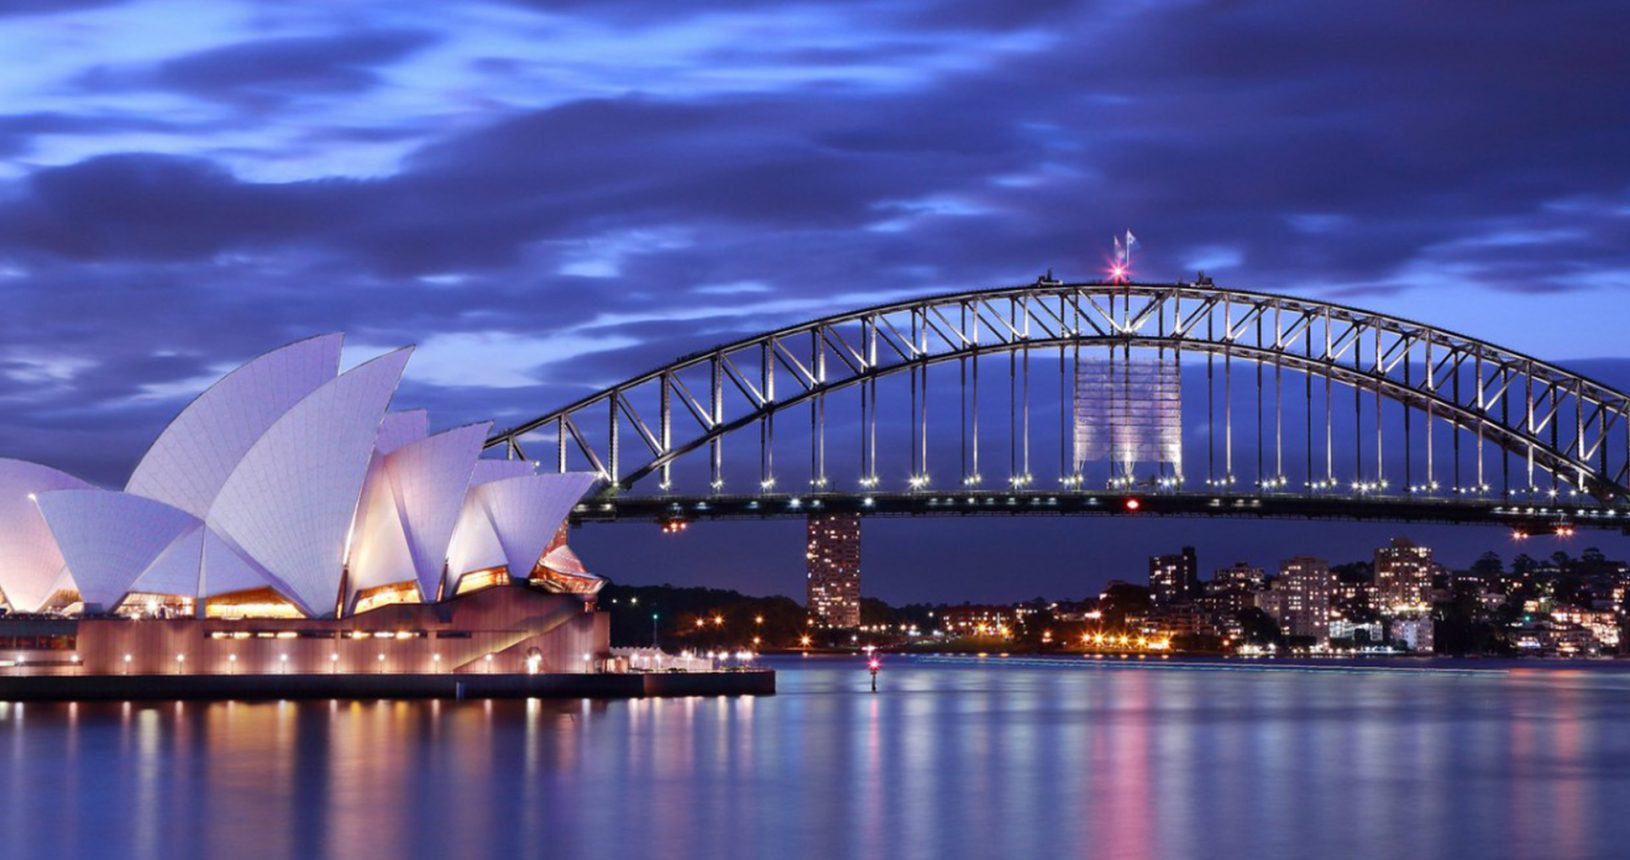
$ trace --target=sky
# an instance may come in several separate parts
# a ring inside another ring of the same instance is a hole
[[[835,311],[906,296],[1027,282],[1049,267],[1069,279],[1096,279],[1115,231],[1136,229],[1142,278],[1171,281],[1203,268],[1224,285],[1335,300],[1425,320],[1630,386],[1630,50],[1630,9],[1620,2],[1113,2],[922,0],[814,3],[469,0],[305,3],[163,0],[11,0],[0,16],[0,455],[35,460],[117,487],[167,420],[217,375],[270,348],[318,332],[347,331],[349,361],[407,342],[418,346],[396,406],[429,408],[438,428],[492,417],[502,427],[694,350]],[[1148,553],[1196,542],[1204,571],[1242,557],[1265,565],[1302,550],[1358,559],[1396,526],[1016,521],[867,523],[866,590],[888,599],[998,599],[1093,592],[1107,576],[1137,577]],[[575,541],[592,566],[621,580],[690,582],[796,594],[803,588],[801,525],[785,523],[698,526],[676,543],[641,525],[586,527]],[[1495,531],[1419,529],[1452,563],[1511,546]],[[1624,538],[1592,536],[1605,549],[1630,555]]]

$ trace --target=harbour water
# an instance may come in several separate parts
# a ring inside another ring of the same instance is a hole
[[[1581,667],[1473,662],[1294,667],[1275,664],[894,657],[886,660],[875,695],[859,658],[778,658],[779,695],[610,701],[327,701],[250,703],[0,704],[0,822],[7,858],[646,857],[1109,857],[1623,857],[1630,842],[1630,675],[1611,663]]]

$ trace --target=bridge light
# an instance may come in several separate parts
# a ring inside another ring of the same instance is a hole
[[[1126,511],[1131,512],[1135,512],[1141,509],[1142,505],[1140,500],[1135,497],[1129,497],[1124,500],[1123,505]]]

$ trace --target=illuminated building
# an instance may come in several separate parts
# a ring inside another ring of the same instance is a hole
[[[1389,622],[1392,641],[1416,653],[1433,653],[1434,622],[1429,613],[1394,617]]]
[[[1433,562],[1431,549],[1417,545],[1406,538],[1394,538],[1388,546],[1377,549],[1374,558],[1376,596],[1381,612],[1389,614],[1419,612],[1418,607],[1429,606],[1431,602]]]
[[[1379,644],[1384,638],[1383,626],[1380,621],[1358,621],[1335,615],[1329,621],[1329,639],[1350,640],[1356,643],[1368,644],[1373,643]]]
[[[1327,562],[1322,559],[1308,556],[1299,556],[1282,563],[1280,573],[1270,589],[1258,594],[1258,606],[1274,618],[1284,632],[1292,636],[1312,637],[1322,643],[1328,639],[1331,608],[1336,582]]]
[[[941,626],[948,634],[958,637],[982,637],[1011,638],[1018,623],[1014,608],[1009,606],[963,604],[965,605],[947,607],[943,610]]]
[[[1199,593],[1197,556],[1193,546],[1183,547],[1180,554],[1152,556],[1149,560],[1149,588],[1151,597],[1156,604],[1184,603]]]
[[[1251,590],[1258,590],[1266,586],[1266,577],[1264,571],[1259,567],[1240,561],[1229,567],[1217,569],[1214,573],[1210,585],[1211,590],[1218,591],[1234,589]]]
[[[858,628],[860,624],[860,518],[858,514],[811,514],[807,522],[807,609],[822,625],[840,628]]]
[[[101,489],[45,466],[0,458],[0,588],[12,613],[1,636],[31,624],[52,629],[57,644],[76,639],[75,661],[84,671],[154,671],[161,655],[166,670],[199,673],[264,663],[247,645],[228,654],[207,644],[217,638],[300,640],[278,652],[276,669],[343,671],[359,659],[340,641],[353,632],[393,643],[372,652],[369,671],[424,672],[429,663],[408,657],[396,640],[461,632],[445,629],[447,618],[483,616],[477,627],[499,638],[429,647],[449,669],[476,643],[502,664],[513,646],[547,661],[560,642],[574,654],[605,650],[587,606],[600,586],[558,537],[560,527],[580,497],[600,479],[593,473],[538,474],[529,461],[480,459],[489,421],[430,434],[425,411],[388,411],[412,348],[401,348],[340,373],[341,335],[324,335],[276,349],[229,373],[198,396],[166,427],[141,459],[122,491]],[[470,600],[484,590],[511,585],[493,596]],[[559,643],[546,642],[550,630],[560,631]],[[446,602],[446,611],[415,607]]]

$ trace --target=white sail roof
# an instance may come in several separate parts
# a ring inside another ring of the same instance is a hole
[[[413,567],[423,599],[430,601],[436,598],[453,532],[458,520],[476,461],[492,422],[483,422],[446,431],[405,446],[387,455],[387,471],[413,562]]]
[[[187,512],[155,500],[126,493],[95,489],[73,489],[39,493],[36,501],[60,549],[87,609],[111,610],[131,588],[140,574],[178,537],[197,526],[199,521]]]
[[[470,572],[498,567],[506,563],[504,552],[481,501],[476,494],[477,488],[472,487],[462,506],[447,553],[448,585],[456,584],[459,578]]]
[[[529,460],[515,460],[481,459],[476,462],[474,471],[470,482],[472,486],[517,477],[535,474],[535,469]]]
[[[421,409],[389,412],[382,418],[375,449],[381,454],[388,454],[412,442],[425,438],[428,434],[428,411]]]
[[[210,527],[223,533],[272,576],[277,589],[311,616],[333,613],[347,541],[381,421],[412,350],[405,347],[365,363],[326,383],[283,414],[245,454],[223,486],[206,519]]]
[[[271,577],[265,570],[250,560],[226,538],[206,526],[203,530],[202,558],[199,577],[198,597],[206,598],[237,592],[276,586]]]
[[[574,473],[533,475],[492,482],[475,488],[472,493],[480,502],[501,547],[511,576],[523,579],[529,575],[558,529],[582,495],[599,480],[595,473]]]
[[[145,454],[126,486],[127,492],[162,501],[202,519],[207,516],[216,497],[241,459],[282,414],[337,375],[343,336],[332,334],[305,339],[262,355],[225,376],[203,392],[175,417]]]
[[[203,554],[204,525],[197,523],[170,542],[137,578],[129,590],[134,592],[196,596],[200,586],[200,573]]]
[[[32,496],[54,490],[88,489],[90,485],[66,473],[41,465],[13,459],[0,459],[0,590],[16,612],[36,612],[52,594],[54,585],[64,569],[64,559]]]
[[[406,533],[389,476],[386,458],[376,453],[372,460],[357,509],[347,564],[349,575],[349,599],[361,591],[413,578],[413,564]]]

